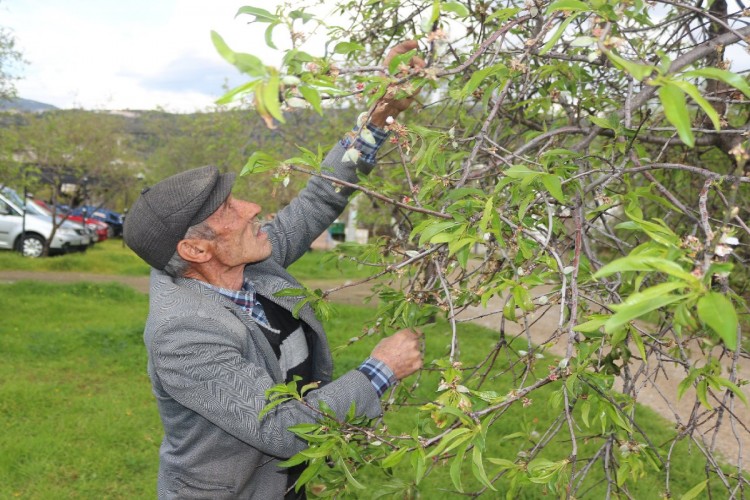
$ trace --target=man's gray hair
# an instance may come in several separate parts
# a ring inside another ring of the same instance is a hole
[[[176,250],[164,268],[164,272],[169,275],[176,278],[183,277],[190,267],[190,263],[185,261]],[[216,234],[209,226],[206,220],[189,227],[185,235],[182,239],[194,239],[215,240]]]

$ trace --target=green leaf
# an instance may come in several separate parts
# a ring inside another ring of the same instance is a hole
[[[741,91],[746,97],[750,98],[750,86],[746,80],[740,75],[728,71],[713,67],[707,67],[685,72],[684,77],[701,77],[719,80]]]
[[[255,151],[247,161],[240,174],[240,176],[264,172],[274,169],[280,163],[269,154],[258,151]]]
[[[691,127],[691,121],[687,106],[684,92],[678,87],[670,83],[665,83],[659,87],[658,92],[664,111],[666,117],[671,124],[675,126],[682,141],[688,146],[693,147],[695,142],[693,133]]]
[[[286,123],[281,110],[279,98],[280,77],[277,73],[272,75],[262,88],[262,97],[263,103],[270,114],[281,123]]]
[[[684,81],[674,80],[671,82],[678,87],[695,101],[704,111],[711,120],[716,131],[721,129],[720,117],[714,107],[702,96],[700,92],[693,84]]]
[[[389,74],[394,74],[398,73],[399,67],[403,64],[408,66],[408,62],[416,55],[416,50],[412,50],[402,54],[398,55],[391,60],[388,68]]]
[[[550,39],[544,45],[539,51],[539,55],[543,55],[549,51],[556,44],[572,21],[580,14],[576,14],[568,17],[564,20]]]
[[[630,335],[638,350],[642,360],[645,362],[649,362],[646,354],[645,347],[643,340],[639,332],[635,329],[631,329]]]
[[[450,228],[458,227],[458,223],[451,221],[443,222],[433,223],[423,230],[419,241],[419,245],[422,246],[427,242],[432,240],[432,238]]]
[[[424,477],[426,470],[426,458],[425,453],[423,448],[419,447],[416,452],[411,454],[411,462],[413,467],[415,471],[415,476],[414,481],[416,485],[419,485],[421,481]]]
[[[485,204],[482,217],[479,223],[479,233],[485,233],[490,222],[494,214],[494,200],[492,197],[488,197]]]
[[[451,12],[456,13],[457,17],[464,18],[469,16],[470,12],[466,6],[461,3],[454,1],[450,1],[442,4],[441,8],[445,12]]]
[[[623,327],[624,328],[617,328],[612,332],[611,343],[612,347],[616,347],[626,339],[627,335],[627,329]]]
[[[535,178],[543,174],[540,172],[534,171],[530,169],[524,165],[514,165],[503,171],[506,176],[515,179],[524,179],[530,177]]]
[[[318,114],[323,115],[323,112],[321,104],[322,100],[320,95],[318,91],[311,87],[306,86],[302,86],[297,88],[304,98],[313,108]]]
[[[699,400],[703,406],[710,410],[714,409],[709,403],[707,399],[707,395],[708,387],[707,381],[704,379],[698,382],[696,389],[696,394]]]
[[[465,442],[466,440],[471,438],[473,436],[465,436],[472,431],[465,427],[460,427],[450,431],[446,436],[441,439],[437,447],[430,452],[426,457],[429,458],[448,452]]]
[[[592,315],[590,320],[580,324],[576,325],[572,330],[585,333],[590,333],[598,331],[606,322],[610,317],[609,315],[600,315]]]
[[[732,382],[725,378],[721,377],[712,376],[708,379],[717,384],[721,387],[726,387],[740,399],[745,405],[749,404],[748,400],[741,388]]]
[[[559,176],[552,174],[546,174],[541,179],[543,184],[550,194],[558,201],[563,204],[567,201],[563,193],[561,183]]]
[[[456,455],[453,460],[451,464],[450,471],[450,476],[453,484],[459,492],[463,492],[462,480],[462,466],[467,448],[470,443],[466,443],[457,450]]]
[[[260,82],[257,80],[247,82],[231,90],[215,101],[218,105],[227,104],[232,102],[237,98],[250,93],[254,92],[257,86]]]
[[[497,491],[496,489],[489,480],[484,469],[482,451],[478,446],[474,446],[472,453],[472,471],[475,477],[485,486],[493,491]]]
[[[274,293],[274,296],[279,297],[299,297],[304,296],[308,294],[307,290],[303,288],[285,288]]]
[[[490,23],[494,21],[498,21],[501,22],[509,19],[517,14],[521,9],[517,7],[507,8],[499,9],[495,11],[486,19],[485,23]]]
[[[629,255],[609,263],[598,270],[593,276],[596,279],[618,273],[630,271],[661,272],[679,279],[683,281],[692,288],[700,286],[700,280],[696,277],[682,269],[680,265],[670,260],[664,258],[639,255]]]
[[[461,91],[461,96],[465,97],[473,93],[482,82],[491,75],[498,74],[503,74],[507,73],[507,67],[503,64],[498,64],[489,67],[483,68],[473,73],[467,83]]]
[[[292,467],[301,463],[305,462],[310,459],[302,454],[303,453],[298,453],[289,459],[278,463],[277,465],[281,467]]]
[[[264,35],[267,46],[274,49],[278,49],[275,45],[272,40],[272,36],[274,28],[280,24],[279,22],[274,22],[270,24],[269,25],[266,30]]]
[[[299,491],[306,483],[317,476],[320,470],[325,463],[325,461],[321,459],[317,459],[310,462],[308,466],[302,473],[298,479],[295,485],[295,491]]]
[[[362,490],[366,487],[356,480],[347,466],[344,460],[340,459],[337,464],[344,470],[346,477],[349,483],[357,489]]]
[[[514,298],[512,296],[504,303],[503,310],[503,316],[507,319],[512,321],[516,321],[515,309],[516,307]]]
[[[591,115],[593,116],[589,116],[589,120],[596,125],[604,129],[615,129],[612,125],[609,120],[595,116]]]
[[[686,295],[679,295],[667,294],[662,296],[641,300],[628,304],[618,305],[617,313],[610,318],[605,324],[605,332],[612,333],[620,327],[635,319],[642,317],[648,313],[675,302],[683,300],[690,296]]]
[[[267,403],[260,412],[258,416],[258,420],[262,420],[264,416],[272,410],[277,406],[286,402],[294,398],[290,397],[279,397]]]
[[[699,497],[699,496],[706,487],[708,483],[708,479],[707,479],[697,484],[687,492],[680,497],[680,500],[692,500]]]
[[[711,291],[699,299],[697,303],[697,309],[698,317],[714,331],[723,341],[729,350],[735,351],[737,345],[737,332],[738,318],[734,307],[726,296],[717,292]]]
[[[362,45],[354,42],[339,42],[334,49],[334,53],[346,55],[352,52],[359,51],[363,50],[365,48]]]
[[[616,311],[619,311],[627,307],[643,302],[648,302],[659,298],[671,292],[686,287],[684,283],[677,281],[668,281],[670,282],[661,283],[631,294],[625,298],[622,303],[610,306]]]
[[[549,5],[546,11],[547,15],[548,14],[555,11],[585,11],[589,10],[589,6],[585,3],[579,0],[558,0]]]
[[[432,25],[439,19],[441,10],[441,0],[433,0],[432,11],[429,20],[427,29],[425,31],[431,30]]]
[[[300,423],[302,424],[297,424],[293,426],[288,427],[287,430],[294,433],[298,435],[303,435],[312,432],[321,428],[321,424],[317,423]]]
[[[689,372],[687,377],[680,382],[677,389],[677,395],[679,401],[686,391],[690,388],[697,377],[701,373],[695,369],[691,369]]]
[[[243,14],[253,15],[257,18],[252,22],[279,22],[279,18],[270,12],[264,9],[248,6],[244,6],[239,9],[235,16],[236,17]]]
[[[588,400],[584,400],[580,407],[581,411],[581,417],[584,423],[587,428],[590,427],[589,418],[589,414],[591,406],[590,402]]]
[[[381,462],[381,466],[385,468],[391,468],[397,466],[401,462],[403,458],[409,450],[407,446],[399,449],[392,453],[388,456]]]
[[[630,61],[621,57],[612,51],[605,51],[606,56],[614,63],[616,67],[622,69],[634,77],[637,81],[642,81],[650,76],[656,69],[656,67],[651,65],[647,65]]]
[[[607,414],[612,421],[618,426],[632,434],[633,430],[629,422],[623,417],[618,408],[610,404],[608,404],[605,406]]]
[[[313,19],[315,17],[311,14],[304,12],[304,10],[295,10],[289,13],[289,15],[291,19],[302,19],[304,24]]]
[[[215,48],[224,59],[230,63],[234,65],[236,60],[234,51],[232,51],[219,34],[215,31],[211,31],[211,38]]]

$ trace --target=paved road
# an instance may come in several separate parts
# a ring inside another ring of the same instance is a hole
[[[670,421],[686,422],[692,410],[695,399],[692,391],[688,391],[679,402],[676,397],[678,384],[685,376],[684,370],[662,362],[663,369],[653,371],[652,379],[641,379],[642,386],[637,391],[638,402],[650,407]],[[505,331],[508,336],[522,335],[535,345],[548,344],[547,353],[564,358],[568,340],[564,335],[552,340],[551,335],[556,331],[559,318],[559,307],[553,307],[536,317],[529,317],[530,328],[524,328],[523,324],[505,321]],[[49,282],[95,282],[99,283],[116,282],[128,285],[143,293],[148,293],[148,276],[135,277],[67,272],[0,271],[0,283],[10,283],[21,280],[41,280]],[[715,440],[717,449],[729,463],[736,463],[739,445],[743,451],[750,450],[750,433],[741,427],[733,431],[726,419],[716,435],[706,429],[703,438],[708,445]],[[496,331],[500,330],[502,304],[498,301],[490,301],[487,308],[473,307],[462,313],[458,318],[476,323]],[[371,297],[370,284],[345,287],[330,294],[330,299],[335,302],[359,305],[365,304],[365,298]],[[734,411],[741,422],[750,425],[750,409],[737,400]],[[310,288],[331,289],[338,286],[341,282],[317,280],[304,283]],[[742,358],[739,371],[741,378],[750,378],[750,361]],[[743,466],[750,473],[750,461],[745,456]],[[649,365],[656,366],[658,360],[650,358]],[[695,352],[701,352],[696,346]]]

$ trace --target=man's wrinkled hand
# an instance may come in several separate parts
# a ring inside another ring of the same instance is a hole
[[[412,374],[421,368],[423,364],[423,354],[421,346],[422,333],[413,329],[405,329],[397,332],[391,336],[384,339],[379,342],[372,352],[371,356],[386,364],[394,374],[396,378],[400,380]]]
[[[409,82],[405,82],[406,88],[396,85],[392,85],[387,89],[386,93],[374,106],[370,116],[370,122],[374,125],[382,128],[386,125],[388,117],[394,118],[411,105],[418,90],[413,90],[410,96],[397,98],[395,97],[404,90],[408,90]],[[407,40],[393,47],[388,53],[384,61],[385,68],[389,68],[391,62],[394,58],[407,53],[418,48],[418,43],[414,40]],[[409,71],[419,70],[425,67],[425,61],[420,57],[415,55],[411,57],[408,63],[408,67]]]

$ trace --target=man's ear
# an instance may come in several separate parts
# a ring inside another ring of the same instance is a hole
[[[210,246],[208,240],[198,239],[183,239],[178,242],[177,247],[177,251],[182,259],[188,262],[201,264],[209,261],[212,257]]]

